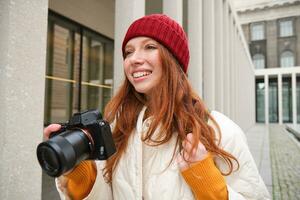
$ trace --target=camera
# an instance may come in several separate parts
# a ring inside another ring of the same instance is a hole
[[[102,116],[98,110],[90,110],[78,113],[75,113],[68,122],[60,125],[62,125],[60,130],[51,134],[48,140],[39,144],[36,152],[39,163],[43,170],[50,176],[57,177],[68,171],[84,160],[105,160],[107,159],[116,152],[116,148],[113,139],[110,126],[106,121],[102,119]]]

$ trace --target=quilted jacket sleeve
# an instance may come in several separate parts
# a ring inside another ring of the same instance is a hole
[[[232,121],[224,115],[215,111],[211,113],[220,127],[221,131],[221,141],[220,146],[226,151],[232,154],[238,160],[239,164],[239,169],[235,171],[229,175],[225,177],[227,185],[229,200],[264,200],[271,199],[266,187],[259,173],[254,160],[250,152],[244,133],[239,126],[238,126]],[[215,161],[219,169],[223,172],[227,172],[228,169],[225,163],[220,159],[216,158]]]
[[[85,199],[86,200],[113,200],[112,193],[112,191],[110,185],[106,183],[104,179],[102,174],[102,170],[104,167],[104,161],[96,161],[97,171],[97,176],[94,184],[93,187],[88,195]],[[56,179],[56,186],[59,193],[61,199],[63,200],[67,200],[71,199],[68,194],[68,192],[66,188],[67,180],[65,177],[62,176]]]

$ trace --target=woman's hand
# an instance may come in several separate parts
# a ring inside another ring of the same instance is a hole
[[[49,137],[51,134],[52,133],[58,131],[61,127],[61,125],[59,124],[51,124],[45,128],[44,129],[44,137],[47,139],[49,139]]]
[[[186,138],[182,143],[182,147],[183,147],[182,151],[178,155],[176,159],[178,164],[181,171],[183,171],[189,168],[189,164],[197,162],[203,160],[208,154],[208,153],[205,147],[200,141],[199,139],[195,138],[193,134],[192,133],[188,133]],[[198,139],[196,148],[192,149],[192,145],[193,145],[196,139],[197,141]]]

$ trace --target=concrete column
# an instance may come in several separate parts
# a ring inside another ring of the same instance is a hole
[[[190,0],[188,3],[188,33],[190,52],[190,61],[188,71],[188,77],[192,85],[194,90],[196,91],[199,96],[203,97],[203,64],[202,66],[203,61],[202,54],[203,54],[202,49],[202,14],[202,1],[196,0]]]
[[[283,120],[282,102],[282,74],[279,73],[278,76],[278,110],[279,124],[282,124]]]
[[[234,86],[233,93],[234,91],[233,98],[233,118],[236,122],[237,118],[237,116],[238,108],[240,103],[238,100],[239,97],[237,95],[237,87],[240,87],[240,85],[238,81],[237,82],[238,69],[239,57],[237,57],[238,53],[238,40],[239,40],[237,32],[237,25],[235,24],[233,32],[234,34],[234,57],[232,78],[233,80],[233,88]]]
[[[268,21],[265,23],[266,37],[266,56],[266,62],[267,68],[275,68],[279,67],[278,58],[278,51],[277,46],[278,42],[277,38],[278,33],[277,26],[277,20],[270,20],[272,21]]]
[[[236,25],[234,20],[233,18],[232,33],[232,53],[232,66],[231,75],[232,93],[232,115],[231,115],[233,120],[236,120],[236,113],[238,105],[236,93],[238,85],[237,86],[236,77],[236,67],[237,59],[238,59],[236,55],[236,50],[237,38],[236,34],[237,30]]]
[[[223,112],[224,108],[223,109],[224,97],[223,83],[224,79],[224,64],[223,57],[224,53],[223,44],[224,37],[223,36],[223,1],[215,1],[215,74],[216,78],[215,89],[215,95],[216,105],[215,109],[219,111]]]
[[[228,93],[229,97],[228,108],[229,108],[228,112],[228,116],[232,117],[233,113],[233,106],[234,106],[232,101],[233,99],[233,85],[232,81],[233,65],[234,56],[233,47],[233,17],[231,11],[230,11],[229,15],[229,19],[228,23],[229,29],[228,35],[229,45],[228,52],[229,50],[229,57],[228,78],[227,82],[228,81],[229,90]]]
[[[181,25],[182,25],[183,15],[183,4],[182,0],[163,0],[163,13],[167,15],[175,20]]]
[[[292,73],[292,108],[293,108],[292,110],[293,114],[292,112],[293,116],[293,124],[297,124],[297,100],[296,96],[297,98],[296,94],[297,96],[296,91],[296,73]]]
[[[208,0],[203,0],[203,50],[204,48],[203,55],[203,74],[204,86],[203,97],[205,102],[209,109],[215,109],[215,29],[215,24],[214,26],[215,20],[214,1]]]
[[[230,90],[229,86],[228,82],[229,84],[229,50],[230,46],[229,45],[229,6],[227,1],[224,1],[223,4],[223,38],[224,38],[223,42],[224,62],[224,76],[223,82],[224,100],[224,112],[227,116],[229,113],[229,105],[230,101],[229,94]]]
[[[145,15],[145,0],[116,0],[115,3],[115,27],[114,58],[114,83],[113,90],[115,94],[117,90],[122,83],[124,79],[123,61],[122,52],[121,48],[123,39],[128,28],[132,22],[136,19],[141,17]]]
[[[264,75],[265,91],[265,124],[268,125],[269,123],[269,79],[268,75]]]
[[[45,75],[46,61],[47,20],[48,6],[48,0],[33,1],[29,0],[17,0],[13,1],[7,0],[0,0],[0,6],[1,10],[0,15],[0,107],[0,162],[0,199],[26,199],[37,200],[41,199],[41,189],[42,173],[36,157],[36,147],[42,141],[43,123]]]

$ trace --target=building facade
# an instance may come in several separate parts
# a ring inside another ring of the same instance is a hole
[[[251,127],[255,122],[255,108],[254,69],[248,49],[234,10],[229,0],[220,0],[187,1],[179,0],[102,0],[96,1],[62,0],[16,1],[2,0],[0,4],[1,11],[0,16],[0,119],[0,199],[57,199],[57,194],[54,188],[54,180],[42,174],[36,158],[36,147],[42,140],[42,132],[44,125],[55,122],[64,122],[74,113],[85,109],[96,108],[102,111],[106,103],[116,91],[124,78],[122,66],[121,43],[126,30],[132,21],[147,14],[156,13],[165,13],[179,22],[188,34],[191,57],[188,72],[188,77],[196,92],[200,95],[211,110],[221,111],[232,119],[245,130]]]
[[[242,1],[237,1],[236,7],[240,22],[248,44],[252,59],[256,69],[255,73],[256,77],[255,83],[256,87],[256,122],[269,123],[300,123],[300,32],[300,1],[292,0],[273,1],[265,0],[255,1],[246,5]]]

